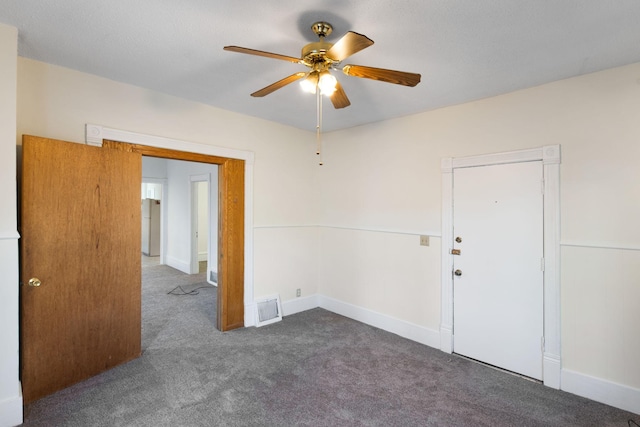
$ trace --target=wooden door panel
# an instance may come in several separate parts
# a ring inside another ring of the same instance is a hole
[[[21,371],[24,401],[29,402],[139,356],[141,341],[140,199],[141,159],[140,154],[47,139],[25,136],[23,141],[21,224]],[[32,288],[27,281],[36,276],[43,284]]]

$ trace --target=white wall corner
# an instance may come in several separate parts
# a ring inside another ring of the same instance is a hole
[[[319,294],[316,294],[305,297],[296,298],[282,302],[282,306],[283,316],[287,316],[291,315],[312,309],[320,307],[319,298]]]
[[[563,369],[561,380],[561,390],[571,393],[621,409],[632,412],[636,414],[640,414],[640,389],[627,386],[576,372],[571,370]]]
[[[103,143],[103,127],[98,125],[86,124],[85,127],[85,143],[88,145],[102,147]]]

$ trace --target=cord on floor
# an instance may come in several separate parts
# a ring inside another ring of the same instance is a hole
[[[180,286],[176,286],[175,288],[168,292],[166,294],[179,296],[188,295],[198,295],[199,293],[199,289],[207,288],[211,288],[213,286],[203,286],[199,287],[187,292]]]

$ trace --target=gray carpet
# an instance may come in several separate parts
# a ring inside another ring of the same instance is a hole
[[[138,359],[33,403],[26,408],[26,426],[616,426],[625,427],[630,419],[640,421],[639,416],[543,386],[413,342],[321,309],[316,309],[286,317],[280,322],[260,328],[248,328],[222,334],[215,329],[215,288],[205,283],[204,274],[188,276],[165,266],[143,267],[143,355]],[[177,286],[188,292],[197,288],[197,294],[179,296],[166,294]]]

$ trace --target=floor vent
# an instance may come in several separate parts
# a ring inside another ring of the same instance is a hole
[[[267,297],[256,301],[256,313],[257,321],[256,326],[259,327],[280,321],[282,318],[282,313],[280,299],[278,295]]]

